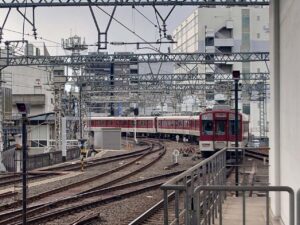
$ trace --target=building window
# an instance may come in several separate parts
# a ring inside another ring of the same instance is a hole
[[[260,33],[257,33],[257,39],[260,39]]]
[[[257,21],[260,21],[260,16],[257,16]]]

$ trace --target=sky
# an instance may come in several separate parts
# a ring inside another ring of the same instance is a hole
[[[39,47],[43,46],[44,41],[51,55],[57,55],[68,54],[68,52],[62,50],[60,45],[62,37],[65,39],[76,34],[84,38],[87,44],[94,45],[97,41],[97,31],[88,7],[40,7],[36,9],[36,24],[38,40],[35,40],[33,37],[25,35],[25,38]],[[129,31],[117,22],[113,20],[108,31],[108,42],[132,42],[143,41],[132,33],[134,32],[147,41],[156,41],[159,37],[158,28],[154,26],[157,24],[154,9],[149,6],[144,7],[117,7],[114,17],[132,31]],[[3,34],[2,47],[4,41],[11,40],[21,40],[23,35],[11,31],[16,31],[22,33],[24,27],[25,34],[32,34],[32,26],[24,22],[23,18],[14,8],[4,27]],[[186,18],[187,18],[196,7],[184,6],[177,6],[167,20],[167,34],[172,34],[172,31]],[[136,45],[114,46],[108,45],[109,54],[115,51],[131,51],[139,53],[152,51],[148,49],[142,50],[136,50]],[[101,32],[105,30],[109,17],[98,8],[93,7]],[[167,15],[171,7],[162,6],[157,8],[162,15]],[[6,10],[0,9],[0,25],[4,20]],[[112,12],[112,7],[101,7],[109,14]],[[28,8],[26,11],[26,15],[32,16],[32,11]],[[169,44],[163,46],[162,51],[166,51]],[[91,46],[89,51],[96,50],[96,47]],[[20,10],[25,13],[25,9]],[[46,39],[51,41],[46,41]]]

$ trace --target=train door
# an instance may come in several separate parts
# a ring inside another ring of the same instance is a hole
[[[200,131],[199,143],[200,147],[200,151],[204,153],[206,152],[210,152],[214,151],[213,140],[213,132],[214,128],[213,119],[213,113],[211,112],[207,113],[204,113],[200,115],[199,125]]]
[[[219,150],[228,146],[228,131],[227,133],[228,127],[227,123],[228,119],[228,113],[224,112],[217,112],[215,113],[214,114],[214,125],[215,123],[214,130],[214,134],[213,138],[214,142],[214,148],[217,150]]]

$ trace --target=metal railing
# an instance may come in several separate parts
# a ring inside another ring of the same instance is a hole
[[[168,191],[175,191],[175,211],[173,220],[172,224],[178,225],[184,221],[184,224],[192,224],[192,221],[196,221],[195,220],[193,212],[194,208],[194,191],[197,186],[202,185],[224,185],[226,181],[226,155],[227,149],[223,149],[218,152],[209,158],[203,161],[176,177],[165,183],[161,187],[164,193],[164,225],[169,225],[168,204],[167,198],[168,196]],[[184,195],[184,205],[180,204],[179,199],[180,193]],[[212,193],[208,197],[217,199],[220,197]]]
[[[242,192],[242,224],[246,225],[246,198],[245,191],[257,191],[266,193],[266,208],[265,206],[266,214],[266,225],[270,225],[270,213],[269,192],[289,192],[289,225],[295,225],[294,217],[295,219],[295,195],[293,189],[289,187],[283,186],[263,186],[265,187],[257,186],[234,186],[214,185],[211,186],[199,186],[195,188],[194,203],[195,207],[194,214],[195,222],[192,224],[202,225],[206,225],[213,223],[215,218],[219,217],[219,221],[218,225],[223,225],[222,216],[222,206],[224,197],[226,191],[233,191]],[[207,197],[208,192],[212,192],[221,196],[217,201],[213,201],[213,205],[208,203],[209,199]],[[207,206],[211,208],[207,210]]]
[[[74,139],[72,141],[72,139],[70,140],[66,140],[66,143],[67,147],[78,147],[79,145],[78,140]],[[48,146],[56,146],[56,140],[51,139],[49,140],[48,141]]]
[[[184,204],[179,204],[177,199],[175,197],[175,207],[174,212],[175,218],[170,218],[168,210],[168,202],[165,200],[164,211],[164,225],[174,224],[178,225],[184,222],[184,224],[196,224],[197,219],[195,212],[195,188],[199,186],[203,186],[220,185],[225,186],[225,184],[229,185],[226,177],[229,171],[226,168],[230,167],[232,169],[238,166],[238,174],[242,175],[247,173],[240,164],[235,166],[235,150],[237,149],[241,160],[238,162],[241,163],[245,155],[246,150],[256,148],[237,148],[233,147],[231,148],[225,148],[219,151],[209,158],[202,161],[198,164],[176,177],[170,180],[161,186],[164,193],[164,199],[167,199],[168,192],[175,191],[177,197],[180,193],[184,195]],[[200,195],[203,201],[201,210],[209,212],[216,215],[218,213],[213,206],[220,201],[224,202],[225,195],[221,195],[217,192],[210,191]],[[267,183],[263,185],[269,185]]]
[[[297,225],[299,225],[300,223],[300,188],[297,192],[297,201],[296,199],[297,203]]]

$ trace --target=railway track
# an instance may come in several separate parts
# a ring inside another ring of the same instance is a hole
[[[128,159],[140,156],[151,149],[151,146],[150,146],[143,149],[123,154],[112,156],[97,159],[89,160],[89,161],[85,163],[85,168],[94,167],[122,160]],[[33,172],[28,172],[29,176],[27,178],[28,181],[32,181],[38,179],[46,177],[53,175],[59,175],[59,172],[54,172],[57,171],[67,171],[80,170],[81,166],[80,162],[78,162],[74,164],[68,164],[59,166],[55,166],[51,168],[44,169],[40,169],[39,172],[44,174],[37,174]],[[14,184],[20,183],[22,182],[21,175],[22,174],[11,174],[13,175],[8,175],[0,176],[0,187],[2,187]],[[144,141],[143,143],[148,145],[152,145],[151,142],[146,142]]]
[[[165,205],[164,199],[162,199],[135,219],[134,220],[127,223],[125,224],[132,225],[157,225],[164,224],[164,203]],[[177,220],[175,217],[174,212],[175,204],[177,204],[182,207],[184,201],[184,197],[182,194],[178,194],[177,198],[175,198],[175,192],[172,192],[172,193],[168,195],[168,210],[169,220],[169,224],[174,224]],[[183,215],[179,214],[179,218]]]
[[[49,203],[45,203],[37,205],[30,205],[28,211],[28,215],[39,213],[44,210],[50,209],[49,207],[53,208],[54,206],[58,206],[62,204],[67,204],[68,202],[72,202],[77,201],[81,199],[86,199],[86,198],[95,196],[108,191],[110,189],[103,189],[106,187],[112,185],[133,175],[152,165],[154,163],[161,158],[165,151],[164,147],[159,147],[161,148],[151,151],[152,152],[160,150],[161,152],[152,161],[132,172],[106,183],[90,189],[81,193],[77,195],[56,201]],[[10,222],[20,219],[21,210],[19,208],[19,212],[15,211],[16,212],[7,212],[0,214],[0,224],[10,224]],[[37,196],[29,197],[28,201],[32,201],[40,198],[44,196]],[[143,181],[139,181],[135,183],[126,184],[130,186],[137,185],[143,183]],[[13,204],[11,204],[9,208],[14,207],[21,202],[16,202]],[[47,196],[53,194],[53,191],[45,193],[41,193]],[[174,176],[178,174],[183,171],[179,171],[172,175]],[[123,189],[127,186],[126,185],[118,187]],[[152,180],[158,179],[158,177],[152,178]],[[166,177],[171,175],[163,175]],[[149,178],[147,182],[151,181]],[[118,188],[117,186],[113,188]],[[162,184],[161,182],[158,184]],[[159,178],[162,179],[162,177]]]
[[[175,176],[179,174],[184,171],[178,171],[174,172],[137,181],[127,183],[107,188],[101,189],[94,191],[83,193],[73,196],[62,199],[52,202],[47,203],[42,205],[29,207],[28,210],[27,216],[31,217],[35,217],[36,215],[40,215],[41,213],[46,212],[55,208],[60,208],[65,207],[69,205],[75,205],[80,201],[84,200],[84,202],[91,201],[92,206],[94,205],[95,201],[94,202],[95,197],[100,197],[106,199],[105,196],[111,197],[111,193],[113,193],[113,196],[117,196],[132,192],[132,194],[137,194],[142,192],[135,192],[135,190],[140,190],[137,187],[141,186],[141,191],[144,186],[148,191],[148,189],[146,188],[153,187],[157,188],[169,177]],[[0,224],[13,224],[21,219],[21,209],[19,209],[17,213],[16,211],[6,214],[4,218],[3,215],[0,215]],[[100,200],[99,204],[106,204],[106,202],[101,202]],[[124,193],[125,189],[129,189],[130,190]],[[68,208],[66,212],[68,215]],[[120,195],[120,191],[123,192]],[[110,199],[114,201],[114,198]],[[84,205],[87,207],[88,209],[88,205]],[[147,186],[145,187],[145,183]]]
[[[0,187],[8,186],[9,185],[21,183],[22,180],[21,175],[22,174],[15,174],[13,175],[5,176],[4,178],[0,177]],[[48,177],[50,176],[61,175],[61,173],[52,171],[54,172],[52,172],[42,173],[38,174],[30,172],[28,173],[27,180],[30,181],[36,180],[42,178]]]
[[[112,196],[108,196],[101,199],[94,200],[87,203],[84,203],[71,206],[67,207],[63,207],[63,208],[33,217],[29,217],[27,220],[27,224],[38,224],[47,222],[65,215],[73,214],[74,213],[79,212],[106,204],[121,200],[125,198],[126,198],[152,190],[158,189],[164,182],[160,182],[155,184],[150,184],[146,186],[127,191],[121,194],[117,194]],[[11,224],[22,225],[22,221],[17,223],[13,223]],[[6,223],[6,225],[8,225],[11,223]]]
[[[111,156],[95,159],[89,160],[85,162],[85,168],[98,166],[101,165],[121,160],[132,158],[143,155],[145,152],[149,151],[152,147],[153,142],[147,141],[143,141],[141,142],[149,147],[144,148],[140,150],[134,151],[127,153]],[[40,171],[65,171],[80,170],[81,168],[81,162],[75,162],[77,163],[70,164],[66,164],[45,169],[40,169]]]
[[[27,198],[27,202],[30,203],[57,193],[65,191],[72,188],[77,188],[81,185],[86,185],[86,184],[97,180],[104,177],[108,176],[125,168],[133,164],[142,159],[148,155],[162,150],[163,148],[164,147],[159,147],[159,148],[154,150],[153,151],[154,147],[153,145],[151,149],[150,149],[142,155],[129,162],[118,167],[97,175],[95,175],[89,178],[81,180],[81,181],[62,186],[63,187],[56,188],[52,190],[41,193]],[[5,205],[0,206],[0,212],[8,209],[17,207],[21,205],[23,201],[19,200]],[[135,171],[129,174],[133,175],[142,170],[141,168],[139,171]],[[123,179],[125,179],[131,175],[127,174],[126,178],[124,175]],[[152,165],[156,161],[154,160],[153,160]],[[118,181],[122,180],[120,177]],[[146,166],[148,167],[152,164]]]
[[[92,213],[86,216],[84,216],[69,224],[72,225],[86,225],[91,223],[92,222],[99,222],[101,221],[100,214],[98,213]]]
[[[269,160],[269,155],[265,153],[260,152],[251,150],[245,150],[245,155],[252,158],[258,159],[264,161],[264,159],[267,163]]]

